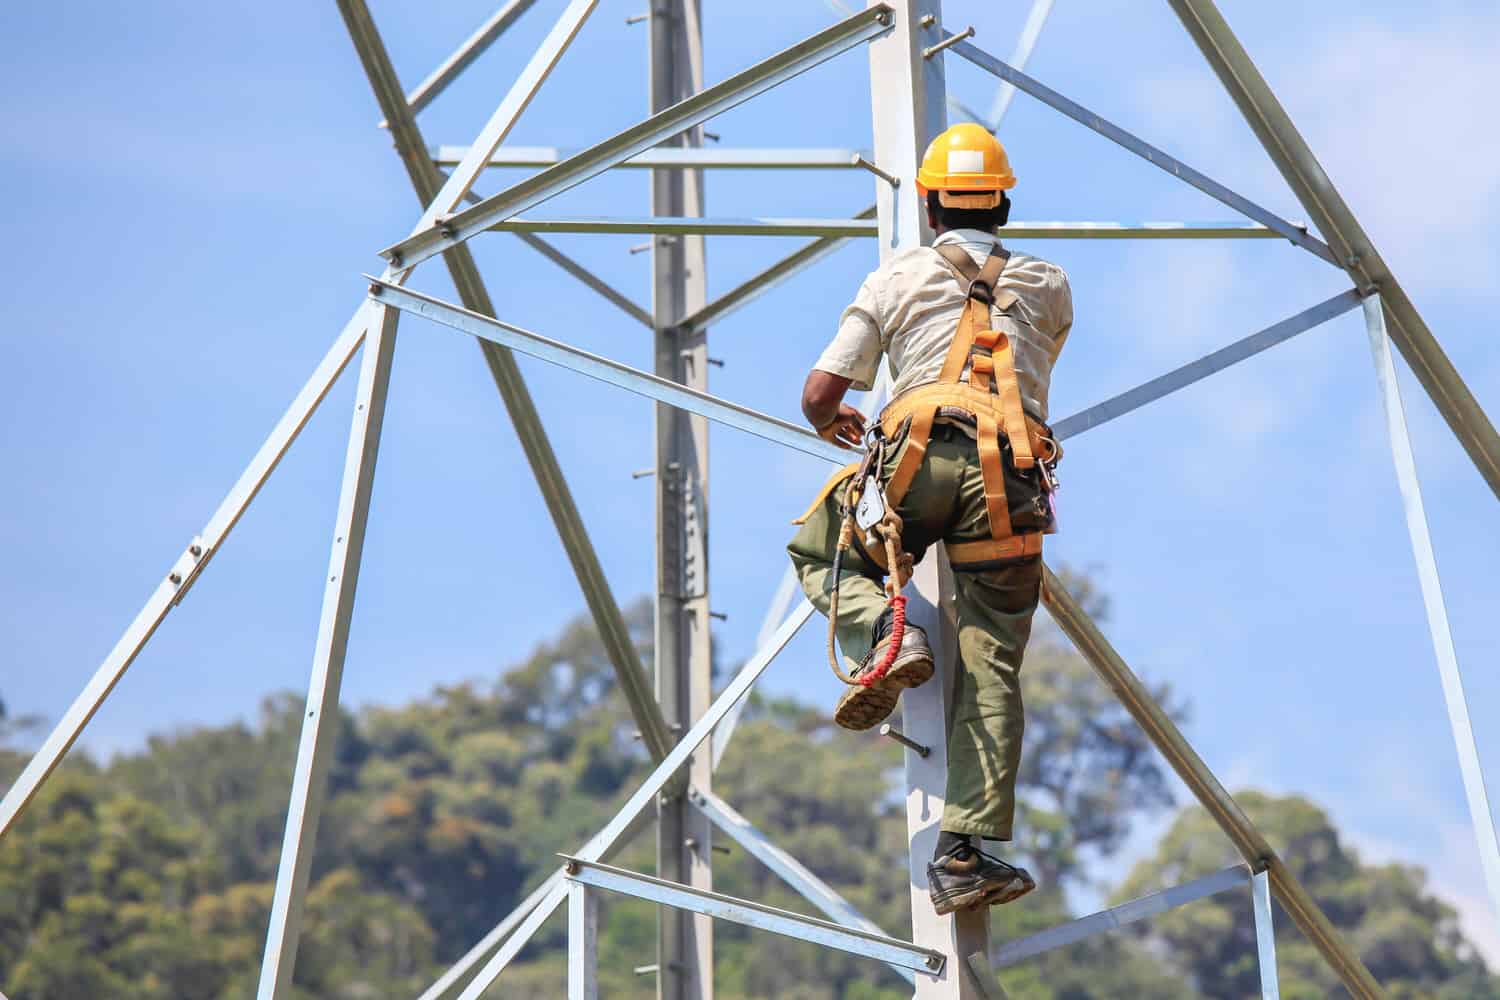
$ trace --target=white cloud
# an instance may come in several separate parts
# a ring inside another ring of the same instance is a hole
[[[1366,23],[1341,34],[1296,76],[1298,92],[1309,95],[1295,116],[1336,184],[1359,214],[1396,271],[1435,288],[1489,289],[1499,257],[1493,234],[1500,215],[1500,131],[1494,127],[1493,97],[1500,88],[1500,65],[1494,58],[1494,40],[1500,32],[1500,17],[1491,9],[1462,15],[1409,17],[1399,26]]]
[[[1494,233],[1500,217],[1500,133],[1494,126],[1493,96],[1500,91],[1500,62],[1493,58],[1500,17],[1492,8],[1437,13],[1411,9],[1394,23],[1348,22],[1325,33],[1326,47],[1311,53],[1303,46],[1252,54],[1332,180],[1402,281],[1437,291],[1489,291],[1500,256]],[[1183,65],[1139,78],[1132,93],[1144,134],[1186,140],[1166,142],[1167,148],[1248,196],[1295,218],[1302,214],[1292,194],[1206,67]]]

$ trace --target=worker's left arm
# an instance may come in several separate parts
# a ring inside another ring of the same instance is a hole
[[[851,386],[865,391],[872,388],[883,350],[879,308],[872,276],[862,284],[854,301],[842,314],[836,334],[809,374],[802,393],[802,408],[804,415],[822,438],[845,447],[856,447],[864,434],[865,416],[842,400]]]

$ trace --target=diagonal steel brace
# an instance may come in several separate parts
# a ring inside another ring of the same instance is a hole
[[[607,581],[528,388],[509,349],[480,340],[482,354],[503,399],[585,597],[645,743],[654,761],[660,761],[675,742],[666,724],[619,607]],[[426,206],[437,196],[445,177],[431,161],[386,49],[363,0],[340,0],[349,12],[348,21],[352,38],[419,200]],[[469,249],[458,243],[442,254],[459,295],[468,309],[493,317],[494,307]]]

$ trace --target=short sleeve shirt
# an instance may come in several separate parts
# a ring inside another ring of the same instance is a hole
[[[849,378],[855,389],[872,389],[881,356],[886,355],[894,381],[892,396],[938,380],[966,300],[966,288],[932,247],[919,247],[895,255],[865,279],[854,300],[842,314],[836,334],[815,365],[818,370]],[[1007,333],[1013,345],[1016,370],[1025,408],[1040,420],[1047,420],[1047,399],[1052,369],[1070,330],[1073,318],[1071,293],[1065,272],[1055,265],[1027,254],[1011,253],[995,288],[1015,293],[1017,303],[1005,312],[993,311],[993,328]],[[963,229],[946,232],[934,242],[960,245],[979,264],[1000,247],[999,239],[981,230]]]

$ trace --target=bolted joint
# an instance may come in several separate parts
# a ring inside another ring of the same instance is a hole
[[[884,723],[879,730],[879,734],[889,738],[915,752],[921,757],[926,758],[930,755],[931,749],[911,739],[888,723]]]
[[[923,60],[929,60],[950,47],[976,34],[975,28],[971,25],[963,31],[951,36],[932,46],[923,50]]]

